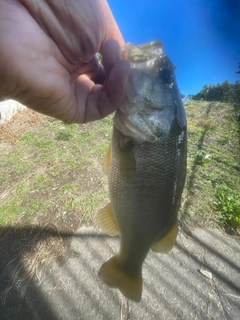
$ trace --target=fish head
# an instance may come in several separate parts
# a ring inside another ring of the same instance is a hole
[[[183,108],[180,92],[179,92],[174,71],[175,67],[164,52],[161,42],[157,41],[153,41],[142,45],[137,46],[131,43],[126,44],[122,49],[124,59],[129,59],[131,67],[124,101],[115,113],[114,122],[115,127],[125,135],[133,138],[139,143],[149,142],[153,143],[170,134],[172,127],[177,124],[182,127],[186,126],[185,114]]]

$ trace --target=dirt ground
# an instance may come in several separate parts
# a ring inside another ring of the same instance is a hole
[[[239,274],[240,244],[234,236],[227,236],[219,229],[192,229],[190,233],[180,230],[175,247],[170,253],[165,255],[150,253],[145,261],[143,268],[143,293],[141,303],[136,303],[124,298],[118,290],[110,288],[102,282],[97,275],[100,266],[108,259],[118,251],[119,237],[109,237],[92,227],[81,227],[71,238],[68,250],[69,254],[67,259],[62,260],[58,258],[53,259],[48,265],[40,264],[30,278],[27,267],[19,254],[14,261],[1,256],[0,272],[4,274],[4,281],[0,281],[0,287],[3,293],[0,308],[1,320],[43,320],[47,319],[54,320],[146,320],[172,319],[189,320],[221,319],[226,320],[239,319],[240,309],[240,281]],[[54,229],[44,230],[46,238],[58,235]],[[17,239],[12,250],[18,247]],[[13,266],[18,265],[17,269]]]
[[[39,215],[31,220],[26,216],[13,220],[11,224],[0,227],[0,310],[1,320],[9,319],[13,320],[78,319],[130,319],[190,319],[238,319],[240,314],[239,267],[240,256],[239,237],[237,233],[231,236],[216,228],[200,227],[204,220],[212,224],[212,210],[204,208],[208,217],[200,214],[189,221],[193,204],[201,210],[200,202],[209,196],[200,183],[196,183],[198,174],[210,175],[205,168],[190,162],[190,192],[184,196],[183,216],[189,217],[180,225],[180,231],[177,243],[172,253],[166,256],[150,254],[144,265],[144,289],[142,303],[136,304],[123,298],[117,290],[111,289],[101,283],[97,276],[98,269],[104,261],[117,252],[118,240],[99,233],[92,219],[82,222],[80,212],[68,212],[66,217],[55,214],[56,206],[43,216]],[[12,120],[1,127],[0,142],[5,145],[15,147],[20,136],[45,121],[46,117],[27,109],[15,116]],[[81,171],[81,188],[93,195],[99,187],[99,177],[102,168],[97,159],[94,166]],[[194,127],[190,120],[190,135],[202,133],[206,139],[206,132],[192,131]],[[68,177],[64,184],[77,179],[69,169]],[[42,202],[47,200],[46,194],[43,192],[31,197],[40,197]],[[201,134],[198,138],[202,143],[205,151],[209,152]],[[81,129],[87,133],[92,125]],[[51,194],[59,192],[51,186]],[[56,177],[60,184],[62,176]],[[191,157],[195,149],[190,149]],[[233,147],[231,142],[227,148]],[[59,202],[58,206],[64,204]]]

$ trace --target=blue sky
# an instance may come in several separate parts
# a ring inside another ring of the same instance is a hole
[[[180,90],[184,94],[195,94],[206,84],[215,84],[220,83],[226,80],[233,82],[240,80],[240,75],[236,74],[240,60],[240,0],[107,0],[126,42],[131,42],[139,44],[153,40],[160,40],[163,44],[166,53],[177,68],[176,73]]]

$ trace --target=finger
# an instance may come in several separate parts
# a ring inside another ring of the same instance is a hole
[[[118,61],[114,66],[110,72],[109,77],[105,86],[99,85],[94,85],[90,80],[85,77],[79,77],[77,83],[76,96],[77,94],[78,112],[79,116],[76,122],[84,123],[100,119],[108,115],[116,110],[124,99],[125,95],[125,89],[128,77],[130,66],[129,61]],[[84,107],[85,113],[83,118],[83,105]]]
[[[109,76],[111,70],[117,61],[121,60],[121,49],[118,42],[117,41],[113,39],[108,39],[101,47],[100,52],[102,56],[102,64],[100,64],[97,60],[96,56],[94,56],[93,60],[95,60],[95,66],[97,66],[97,75],[93,76],[89,74],[84,73],[88,75],[91,80],[97,84],[103,84],[104,80]],[[84,71],[83,73],[81,69],[81,72],[83,75]]]
[[[112,39],[109,39],[102,45],[100,49],[100,53],[102,54],[102,64],[104,68],[107,77],[109,75],[111,70],[117,61],[121,60],[121,50],[119,44],[116,40]]]

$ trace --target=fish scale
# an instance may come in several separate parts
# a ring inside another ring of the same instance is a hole
[[[131,68],[126,90],[126,97],[122,104],[115,114],[113,122],[113,132],[111,142],[105,160],[104,166],[108,179],[110,203],[100,211],[96,217],[102,230],[112,235],[120,234],[120,249],[118,254],[103,264],[98,274],[109,286],[117,288],[127,297],[137,302],[141,301],[142,287],[142,265],[150,249],[156,252],[165,253],[170,251],[174,244],[177,234],[177,217],[186,175],[186,162],[187,142],[185,113],[177,85],[173,66],[164,52],[160,42],[156,41],[139,46],[127,44],[123,49],[131,64]]]

